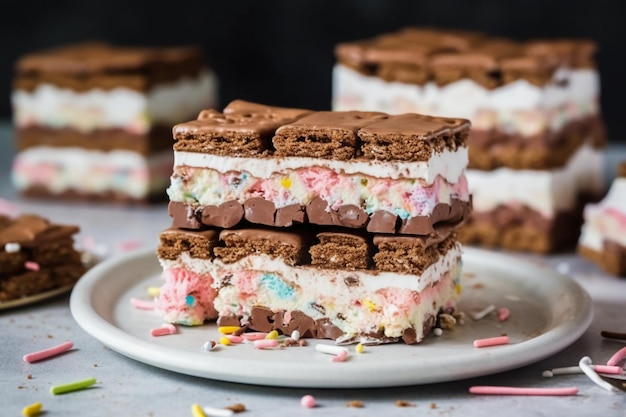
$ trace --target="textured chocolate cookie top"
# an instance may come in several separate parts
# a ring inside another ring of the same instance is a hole
[[[185,61],[201,59],[201,50],[193,46],[167,47],[162,48],[148,47],[122,47],[99,42],[88,42],[54,48],[25,55],[17,61],[15,69],[19,72],[52,72],[77,75],[104,72],[135,71],[141,72],[159,65],[163,66]]]
[[[312,156],[322,158],[345,160],[355,157],[359,144],[359,130],[375,122],[389,118],[388,114],[377,112],[367,112],[349,111],[347,112],[316,112],[306,116],[292,123],[279,127],[276,131],[273,141],[277,156]]]
[[[392,161],[428,161],[434,151],[455,150],[460,146],[465,146],[470,124],[469,120],[456,118],[440,118],[415,114],[393,115],[377,112],[338,111],[334,112],[326,111],[315,112],[308,110],[266,106],[239,100],[226,107],[223,113],[212,110],[202,111],[197,120],[176,125],[173,129],[176,151],[196,152],[232,156],[258,156],[303,157],[344,160],[358,159]]]
[[[201,112],[196,120],[178,124],[173,127],[173,134],[175,141],[174,149],[180,151],[203,152],[220,155],[245,156],[260,156],[271,149],[271,140],[275,132],[281,125],[289,123],[309,113],[309,110],[267,106],[235,99],[221,112],[210,110],[205,110]]]
[[[310,227],[303,231],[293,231],[273,230],[265,228],[250,228],[226,230],[210,229],[202,232],[183,229],[169,229],[161,232],[158,253],[162,259],[174,260],[187,251],[194,258],[217,260],[227,264],[243,260],[250,256],[266,255],[273,259],[279,259],[291,266],[314,267],[324,269],[339,269],[381,271],[416,274],[420,274],[458,243],[455,227],[443,226],[430,235],[409,237],[355,233],[349,233],[337,228],[324,228]]]
[[[479,32],[465,32],[430,29],[406,28],[395,32],[387,33],[373,38],[340,43],[335,48],[335,56],[339,62],[367,75],[375,75],[386,80],[422,84],[428,81],[434,81],[441,85],[447,84],[463,78],[470,78],[489,88],[493,88],[520,79],[526,79],[535,84],[546,84],[559,66],[590,68],[596,67],[593,59],[596,49],[595,43],[587,39],[574,39],[534,40],[526,42],[519,42],[511,39],[495,38]]]
[[[80,91],[96,87],[107,89],[117,86],[123,86],[138,90],[145,90],[156,83],[176,81],[183,76],[196,76],[206,65],[202,51],[199,47],[192,45],[165,47],[130,47],[116,46],[102,42],[87,42],[53,48],[24,55],[15,64],[16,76],[13,83],[15,88],[31,90],[41,83],[47,83]]]
[[[0,249],[5,250],[6,243],[16,243],[25,247],[35,247],[44,242],[63,239],[71,236],[79,231],[79,226],[52,224],[49,220],[37,215],[29,214],[25,214],[14,218],[0,216]]]

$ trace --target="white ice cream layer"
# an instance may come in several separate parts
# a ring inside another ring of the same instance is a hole
[[[373,76],[366,76],[338,63],[333,70],[333,110],[352,110],[379,111],[395,114],[413,112],[448,117],[462,117],[470,120],[474,129],[485,130],[498,129],[507,133],[520,133],[526,136],[537,134],[549,129],[555,130],[560,128],[569,121],[598,113],[599,79],[597,71],[590,69],[562,69],[556,73],[553,82],[541,87],[533,85],[524,80],[519,80],[494,89],[488,89],[469,79],[464,79],[439,87],[433,81],[422,86],[398,82],[389,82]]]
[[[223,316],[238,315],[248,318],[254,307],[261,306],[277,311],[301,311],[314,319],[327,317],[346,334],[367,333],[383,328],[388,337],[399,337],[407,327],[415,327],[420,340],[422,324],[429,315],[435,316],[440,307],[453,307],[458,296],[461,267],[461,246],[457,243],[448,253],[426,269],[421,276],[385,272],[338,270],[330,270],[304,266],[289,266],[279,259],[272,259],[266,255],[250,256],[231,264],[225,264],[218,260],[193,259],[185,252],[176,260],[159,259],[165,271],[184,269],[200,276],[213,278],[213,288],[219,290],[214,302],[216,310]],[[181,315],[186,322],[185,306],[181,305]]]
[[[184,77],[175,82],[155,86],[146,93],[141,92],[124,87],[115,88],[111,90],[95,89],[83,92],[78,92],[65,88],[60,88],[50,84],[42,84],[33,91],[14,90],[11,97],[13,109],[14,124],[18,127],[39,126],[53,128],[74,128],[85,132],[97,129],[120,128],[135,133],[145,133],[155,124],[171,125],[196,117],[200,110],[215,106],[217,99],[217,80],[211,71],[203,71],[197,78]]]
[[[618,177],[613,182],[607,194],[603,200],[596,204],[588,204],[585,208],[585,221],[583,226],[579,244],[599,252],[603,251],[603,245],[604,241],[612,241],[626,247],[626,178]]]
[[[138,153],[125,150],[116,150],[107,152],[77,148],[42,147],[29,148],[17,154],[13,161],[12,182],[17,190],[25,190],[31,187],[41,186],[53,193],[62,193],[68,191],[73,191],[83,194],[97,194],[111,192],[139,199],[143,198],[159,190],[165,192],[172,169],[173,157],[171,151],[166,151],[146,157]]]
[[[436,177],[440,176],[450,183],[456,183],[463,173],[468,162],[468,152],[467,147],[460,147],[453,151],[433,152],[429,160],[424,162],[378,161],[343,161],[304,157],[264,158],[233,157],[199,153],[175,151],[175,166],[185,166],[201,168],[210,168],[224,174],[231,171],[240,172],[245,172],[257,178],[266,179],[277,173],[315,166],[329,169],[333,171],[347,175],[362,174],[376,178],[387,178],[392,179],[411,178],[425,181],[426,184],[432,184]]]
[[[581,192],[601,192],[603,185],[603,165],[604,156],[603,152],[588,145],[584,145],[577,151],[563,168],[548,170],[515,170],[507,168],[502,168],[492,171],[467,170],[466,174],[475,212],[488,212],[501,205],[512,206],[526,206],[535,210],[547,218],[552,218],[556,212],[573,209]]]

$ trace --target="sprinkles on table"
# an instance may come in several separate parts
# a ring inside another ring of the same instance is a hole
[[[90,387],[96,383],[96,378],[87,378],[82,380],[54,386],[50,388],[50,392],[55,395],[57,395],[75,391]]]
[[[23,408],[22,413],[23,416],[28,417],[32,417],[36,416],[40,414],[42,410],[42,403],[38,402],[31,404]]]
[[[505,335],[506,336],[491,337],[493,338],[478,339],[473,342],[474,347],[480,348],[501,345],[508,344],[509,342],[509,337]]]
[[[23,356],[23,361],[30,363],[38,361],[55,356],[67,351],[73,347],[73,342],[68,341],[58,345],[42,350],[35,352],[29,353]]]
[[[579,390],[575,387],[557,388],[543,388],[523,387],[501,386],[473,386],[469,388],[469,392],[473,394],[490,395],[516,395],[539,396],[562,396],[577,395]]]

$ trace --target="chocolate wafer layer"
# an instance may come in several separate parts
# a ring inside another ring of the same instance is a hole
[[[96,88],[107,90],[122,87],[140,91],[146,91],[157,84],[175,81],[185,76],[195,77],[205,65],[201,49],[194,46],[187,46],[160,48],[138,48],[114,46],[106,43],[85,42],[80,44],[64,46],[31,53],[20,58],[15,65],[16,75],[13,85],[19,90],[31,91],[43,83],[49,84],[75,91],[86,91]]]
[[[272,259],[278,259],[290,266],[311,266],[323,269],[383,271],[407,274],[420,274],[449,250],[458,241],[456,230],[458,225],[439,226],[432,234],[424,236],[404,236],[345,232],[346,229],[318,227],[313,226],[293,228],[287,230],[264,228],[216,229],[194,230],[178,228],[171,228],[161,232],[158,253],[160,258],[170,260],[177,259],[182,253],[187,252],[194,258],[220,261],[226,264],[231,264],[253,256],[265,255]]]

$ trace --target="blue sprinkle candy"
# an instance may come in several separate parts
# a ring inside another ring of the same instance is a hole
[[[187,295],[185,299],[185,302],[187,306],[192,307],[195,303],[195,297],[192,295]]]
[[[261,283],[269,290],[276,294],[281,299],[293,298],[294,294],[294,290],[288,284],[281,280],[278,276],[274,274],[269,273],[265,274],[261,277]]]
[[[410,217],[410,214],[405,209],[401,208],[398,207],[393,209],[394,214],[398,215],[401,219],[406,219]]]

